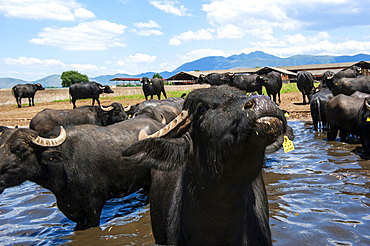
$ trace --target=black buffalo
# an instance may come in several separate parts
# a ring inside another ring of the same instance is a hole
[[[343,78],[336,80],[336,81],[332,86],[331,90],[334,95],[342,94],[349,95],[353,94],[354,92],[358,91],[366,93],[370,93],[370,76],[358,76],[360,77],[352,78]]]
[[[353,66],[346,69],[342,70],[331,76],[327,76],[326,79],[326,83],[330,90],[331,89],[332,89],[334,84],[340,79],[343,78],[356,78],[360,73],[360,68],[356,66]]]
[[[335,73],[329,70],[327,71],[325,71],[322,76],[322,81],[321,86],[324,87],[328,87],[328,78],[333,78],[335,74]]]
[[[136,113],[135,113],[134,117],[136,117],[140,115],[146,115],[146,116],[164,124],[165,124],[171,121],[177,117],[181,111],[179,110],[175,107],[170,105],[164,104],[160,104],[155,106],[152,105],[148,105],[140,110]]]
[[[241,90],[248,92],[253,92],[258,91],[256,92],[260,95],[262,95],[262,82],[260,79],[259,75],[255,74],[248,75],[246,74],[244,75],[235,75],[230,85],[235,87]]]
[[[333,95],[328,87],[324,87],[318,92],[312,95],[310,103],[310,108],[311,116],[313,121],[314,129],[317,131],[321,129],[325,131],[326,130],[327,130],[328,123],[327,108],[327,104],[330,99],[334,97],[334,95]]]
[[[130,118],[131,117],[133,116],[144,108],[148,106],[155,107],[161,105],[167,105],[172,106],[178,109],[178,111],[181,111],[183,106],[184,98],[186,96],[185,92],[181,97],[170,97],[163,100],[151,99],[138,103],[130,107],[130,110],[126,111]]]
[[[78,107],[74,109],[64,110],[45,109],[37,114],[31,119],[30,123],[29,128],[37,131],[39,135],[43,137],[47,137],[54,136],[59,133],[60,126],[67,128],[78,125],[87,124],[92,124],[101,126],[105,126],[113,124],[122,121],[129,119],[125,111],[125,110],[120,103],[116,103],[116,102],[107,107],[100,106],[88,106]]]
[[[364,99],[362,98],[354,97],[340,94],[330,99],[327,105],[328,125],[327,140],[331,141],[335,140],[339,130],[340,141],[344,142],[349,140],[348,138],[350,134],[354,137],[358,135],[357,128],[357,119],[359,110],[363,103]]]
[[[77,99],[81,99],[92,98],[92,106],[94,106],[95,99],[100,107],[99,95],[103,93],[114,93],[114,92],[108,85],[104,85],[104,86],[96,82],[86,82],[84,83],[78,83],[74,84],[69,87],[69,92],[73,104],[73,108],[77,108],[76,107],[75,103]]]
[[[281,74],[277,72],[273,71],[272,71],[264,75],[260,76],[261,81],[262,79],[263,86],[265,86],[268,95],[276,104],[276,95],[278,95],[279,101],[279,105],[281,102],[280,95],[280,91],[282,87],[282,83]]]
[[[146,100],[148,100],[148,96],[150,96],[152,100],[153,98],[154,97],[152,96],[157,95],[158,100],[160,100],[161,93],[163,93],[164,97],[167,98],[166,92],[165,91],[163,82],[161,79],[157,78],[150,79],[146,77],[144,77],[140,80],[143,85],[142,84],[142,89]]]
[[[232,82],[234,75],[233,73],[211,73],[206,75],[202,74],[200,75],[198,79],[198,83],[202,84],[204,83],[212,85],[210,86],[226,85],[230,85]]]
[[[136,143],[123,151],[123,161],[153,167],[150,195],[150,210],[153,235],[157,244],[170,245],[271,245],[268,210],[268,201],[261,172],[263,166],[266,146],[279,140],[281,146],[282,137],[290,131],[282,111],[266,96],[247,96],[243,91],[227,86],[216,86],[208,88],[193,90],[186,98],[182,112],[177,118],[155,134],[148,135],[144,131],[140,135],[144,140]]]
[[[370,97],[366,97],[368,98],[363,99],[363,103],[359,111],[357,120],[358,126],[358,133],[360,138],[364,153],[367,154],[367,158],[369,158],[370,154]]]
[[[22,107],[21,103],[21,99],[24,98],[28,98],[29,102],[29,106],[34,106],[34,101],[35,93],[39,90],[45,90],[45,89],[42,85],[38,83],[39,84],[18,84],[13,87],[11,91],[16,100],[18,107],[18,108]]]
[[[63,214],[71,220],[77,223],[76,229],[84,229],[99,225],[101,211],[106,201],[115,197],[120,197],[136,191],[141,188],[149,189],[150,183],[150,169],[128,163],[121,160],[122,149],[137,141],[139,133],[143,128],[149,133],[153,133],[165,125],[143,116],[132,119],[104,127],[93,125],[80,125],[65,130],[61,128],[61,134],[54,139],[41,138],[34,130],[21,128],[17,129],[8,129],[2,132],[0,139],[0,194],[8,187],[16,186],[27,180],[34,182],[53,192],[56,198],[58,207]]]
[[[303,104],[306,104],[308,100],[309,103],[310,102],[310,98],[315,89],[314,84],[314,79],[312,73],[311,73],[307,71],[299,71],[297,75],[297,86],[299,90],[302,94],[303,100]],[[306,102],[306,98],[307,96],[307,100]]]

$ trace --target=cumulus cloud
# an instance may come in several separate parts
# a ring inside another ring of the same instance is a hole
[[[8,17],[15,18],[30,19],[47,20],[70,21],[75,21],[76,19],[80,19],[95,18],[95,14],[90,11],[86,9],[79,3],[74,0],[24,0],[20,1],[16,0],[2,0],[0,3],[0,13],[4,13]]]
[[[273,40],[255,42],[251,44],[254,45],[253,50],[263,50],[264,52],[272,54],[283,57],[287,57],[298,54],[305,54],[328,55],[341,55],[356,54],[364,52],[365,53],[370,50],[370,42],[353,41],[349,41],[339,42],[336,43],[332,41],[332,37],[326,32],[320,32],[316,35],[310,36],[305,36],[301,34],[290,35],[286,35],[280,38],[277,38]],[[251,51],[250,47],[249,49],[243,50],[241,52],[247,53]]]
[[[138,35],[145,36],[155,35],[160,36],[158,35],[163,35],[163,33],[155,28],[161,28],[161,26],[159,24],[152,20],[149,20],[149,22],[143,23],[144,22],[134,23],[134,26],[141,29],[142,30],[138,30],[132,29],[132,31],[137,33]]]
[[[174,36],[170,39],[169,44],[173,46],[177,46],[184,42],[192,40],[213,40],[214,38],[214,34],[215,30],[211,29],[201,29],[195,32],[191,31],[189,31]]]
[[[158,57],[149,55],[146,54],[138,53],[134,55],[131,55],[127,58],[122,60],[117,61],[116,64],[117,65],[122,66],[129,65],[133,63],[135,64],[142,63],[154,63]]]
[[[179,6],[175,6],[179,4],[178,3],[177,1],[169,0],[164,0],[160,1],[150,1],[149,3],[160,10],[165,12],[179,16],[184,16],[191,15],[187,13],[187,9],[183,5]]]
[[[47,45],[60,47],[66,50],[105,50],[111,47],[124,47],[125,45],[120,37],[125,32],[126,26],[124,25],[114,23],[104,20],[97,20],[90,22],[84,22],[73,27],[51,28],[53,27],[44,28],[42,32],[38,34],[38,38],[34,38],[29,41],[31,44]]]
[[[143,23],[145,22],[134,23],[134,27],[135,26],[138,28],[161,28],[161,26],[159,24],[152,20],[147,21],[149,22]]]
[[[41,66],[39,65],[48,67],[55,66],[61,66],[61,67],[65,66],[65,64],[59,60],[53,59],[44,59],[44,60],[36,58],[30,57],[21,57],[17,58],[4,58],[4,62],[6,65],[10,65],[29,66],[36,66],[34,65]]]

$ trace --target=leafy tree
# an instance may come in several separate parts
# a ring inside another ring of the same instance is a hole
[[[164,78],[160,75],[158,74],[160,73],[155,73],[157,74],[153,74],[153,78],[157,78],[162,79]]]
[[[89,80],[87,76],[79,73],[80,72],[74,71],[66,71],[61,74],[62,83],[61,81],[62,87],[68,87],[76,83],[88,82]]]

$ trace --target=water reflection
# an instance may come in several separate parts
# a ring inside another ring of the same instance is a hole
[[[274,245],[370,245],[370,209],[370,194],[369,190],[370,178],[370,161],[362,159],[352,151],[360,145],[353,145],[337,142],[327,142],[325,133],[317,133],[308,125],[303,122],[293,121],[288,124],[293,127],[296,137],[294,141],[295,150],[287,154],[282,150],[266,156],[266,167],[264,171],[264,177],[269,198],[270,214],[270,223],[273,237]],[[100,227],[78,232],[73,231],[74,223],[65,218],[56,207],[55,198],[52,193],[30,182],[26,182],[20,186],[7,189],[0,196],[0,245],[126,245],[130,244],[143,245],[154,244],[153,237],[151,231],[148,198],[145,194],[139,192],[124,198],[110,200],[104,208]]]

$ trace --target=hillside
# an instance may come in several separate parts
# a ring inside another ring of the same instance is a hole
[[[282,58],[259,51],[248,54],[233,55],[228,57],[216,56],[212,56],[201,58],[197,60],[183,64],[171,72],[166,71],[158,73],[164,78],[168,78],[182,71],[191,71],[198,70],[202,71],[207,70],[219,70],[235,68],[250,67],[279,66],[307,65],[312,64],[342,63],[347,62],[370,61],[370,55],[364,54],[359,54],[352,56],[323,56],[301,55],[297,55],[286,58]],[[60,75],[51,75],[35,81],[27,81],[11,78],[0,78],[0,88],[10,88],[17,84],[32,83],[40,83],[45,87],[49,88],[54,87],[61,87],[61,82]],[[119,77],[131,78],[152,77],[155,72],[148,72],[135,75],[124,74],[104,75],[93,77],[89,77],[90,81],[95,81],[102,84],[115,85],[116,81],[110,81],[111,79]]]

